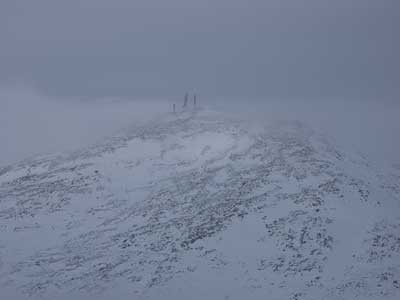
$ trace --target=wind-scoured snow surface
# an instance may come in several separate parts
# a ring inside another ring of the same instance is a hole
[[[362,157],[345,153],[336,147],[326,138],[300,122],[283,122],[263,126],[215,112],[199,110],[166,116],[129,130],[102,143],[71,154],[39,157],[0,169],[0,289],[16,290],[25,298],[55,299],[78,295],[83,299],[112,298],[127,299],[400,299],[400,172],[380,173]]]

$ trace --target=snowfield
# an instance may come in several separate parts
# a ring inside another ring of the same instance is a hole
[[[400,299],[400,171],[395,169],[387,173],[379,171],[363,157],[343,152],[321,134],[299,122],[282,122],[263,126],[212,111],[200,110],[167,116],[130,129],[99,144],[73,153],[40,157],[0,168],[0,289],[15,290],[28,299],[71,299],[78,295],[83,299],[205,299],[333,299]]]

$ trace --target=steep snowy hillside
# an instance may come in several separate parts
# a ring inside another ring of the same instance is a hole
[[[171,115],[130,130],[103,143],[72,154],[40,157],[0,169],[0,287],[17,290],[29,297],[51,299],[67,295],[82,295],[88,299],[95,295],[116,296],[121,290],[128,299],[390,299],[400,299],[400,177],[379,173],[362,157],[348,154],[336,148],[326,138],[299,122],[285,122],[263,127],[207,110]]]

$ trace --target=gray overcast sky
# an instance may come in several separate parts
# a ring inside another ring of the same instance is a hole
[[[32,86],[52,95],[63,96],[101,96],[168,97],[182,94],[186,90],[196,90],[207,96],[268,98],[353,98],[394,98],[399,95],[400,63],[400,0],[169,0],[0,0],[0,85],[16,84]]]

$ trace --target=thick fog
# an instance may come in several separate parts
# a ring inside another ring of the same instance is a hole
[[[168,0],[83,0],[56,1],[52,0],[1,0],[0,5],[0,82],[23,83],[57,96],[131,96],[161,97],[181,95],[185,89],[194,89],[209,97],[298,98],[392,98],[399,94],[400,44],[398,33],[400,26],[400,3],[396,0],[249,0]]]
[[[397,30],[400,26],[400,6],[398,0],[272,0],[268,1],[212,0],[199,1],[189,0],[114,0],[75,0],[65,1],[43,0],[1,0],[0,8],[0,86],[4,87],[0,93],[0,164],[9,163],[37,153],[68,150],[91,143],[137,120],[150,118],[156,114],[170,109],[170,100],[180,100],[186,91],[197,92],[203,101],[227,110],[259,114],[275,118],[295,118],[308,121],[325,129],[340,140],[353,144],[376,159],[398,162],[397,154],[400,149],[397,135],[400,123],[397,119],[400,87],[400,43]]]
[[[271,99],[267,101],[247,101],[247,105],[241,100],[229,101],[219,98],[215,103],[219,110],[228,110],[252,120],[270,122],[285,120],[298,120],[331,138],[334,143],[343,150],[362,155],[372,163],[378,166],[391,166],[400,164],[400,140],[399,136],[400,128],[400,101],[371,101],[364,99],[334,99],[322,101],[316,99],[307,100],[301,99],[283,100]]]
[[[117,133],[128,126],[154,118],[159,114],[167,112],[170,106],[166,101],[134,99],[130,101],[115,98],[99,99],[95,101],[78,99],[58,99],[46,97],[34,90],[14,89],[0,89],[0,101],[1,105],[0,116],[0,165],[8,164],[34,155],[66,151],[72,151],[100,141],[103,138]]]
[[[400,0],[101,0],[0,0],[0,167],[37,155],[70,151],[93,144],[134,124],[151,120],[163,114],[171,114],[173,102],[180,109],[185,92],[197,93],[199,106],[226,112],[254,122],[272,122],[280,120],[299,120],[328,135],[343,149],[361,154],[377,165],[400,165]],[[121,287],[95,299],[129,299],[130,294]],[[0,299],[26,299],[15,290],[0,289]],[[19,249],[3,248],[11,253]],[[69,300],[74,294],[68,294],[63,297]],[[78,294],[75,299],[85,298]]]
[[[12,88],[0,90],[0,115],[0,165],[12,163],[37,154],[70,151],[92,144],[131,125],[151,120],[162,114],[171,114],[173,102],[180,108],[184,96],[168,99],[130,99],[108,98],[101,99],[55,98],[44,96],[36,91]],[[307,100],[302,99],[292,100],[269,100],[222,98],[199,98],[199,103],[204,107],[226,112],[242,118],[268,123],[283,120],[299,120],[327,134],[348,151],[356,152],[368,157],[375,164],[400,164],[400,140],[398,136],[400,129],[400,103],[396,101],[376,101],[336,99],[329,101]]]

